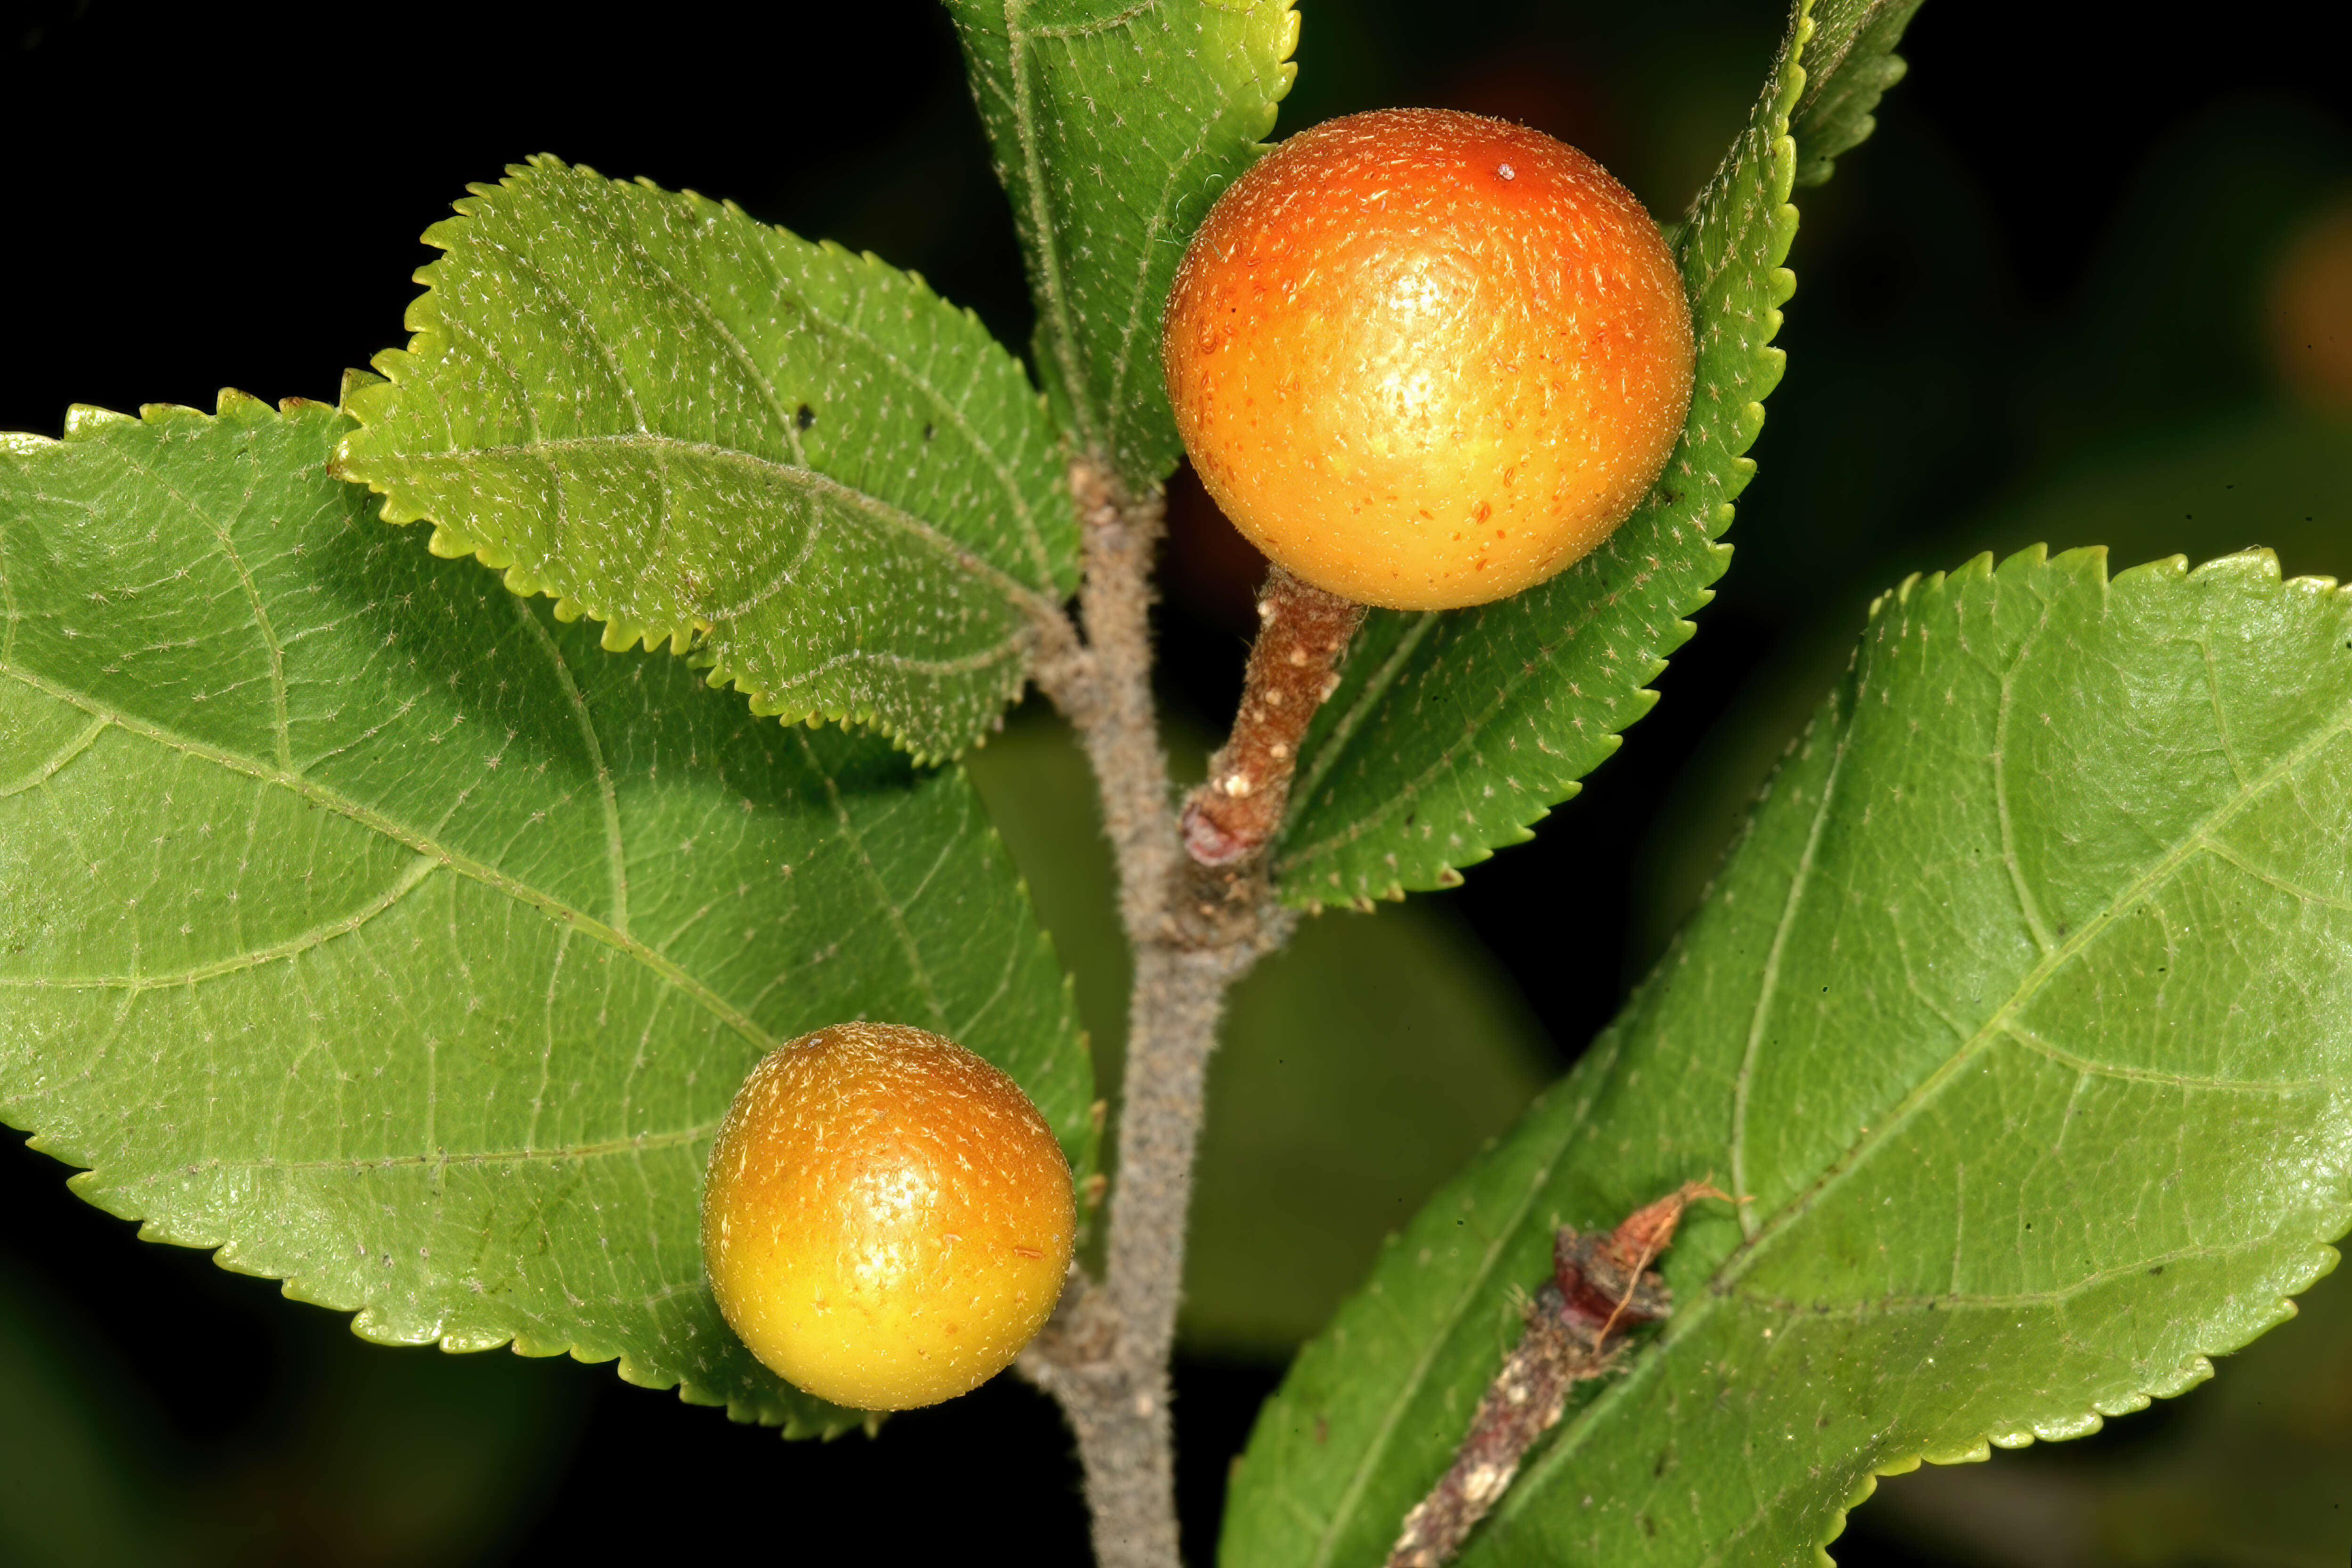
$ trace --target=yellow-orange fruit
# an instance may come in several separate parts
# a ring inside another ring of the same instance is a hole
[[[1009,1364],[1053,1311],[1071,1258],[1076,1214],[1066,1158],[1036,1108],[1003,1071],[951,1041],[911,1026],[853,1022],[813,1032],[772,1051],[745,1080],[719,1130],[708,1168],[701,1221],[705,1263],[722,1314],[759,1360],[805,1392],[855,1408],[905,1410],[965,1394]]]
[[[1300,579],[1361,603],[1406,609],[1452,608],[1501,598],[1545,580],[1601,543],[1662,471],[1687,415],[1696,362],[1688,306],[1673,257],[1640,203],[1586,154],[1530,129],[1456,111],[1394,109],[1336,119],[1284,142],[1217,200],[1176,273],[1165,321],[1161,357],[1178,427],[1205,487],[1244,534]]]

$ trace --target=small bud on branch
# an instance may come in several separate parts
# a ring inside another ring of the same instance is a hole
[[[1635,1212],[1609,1234],[1581,1234],[1562,1226],[1556,1234],[1553,1277],[1543,1284],[1527,1310],[1527,1328],[1482,1399],[1451,1468],[1406,1518],[1386,1568],[1438,1568],[1455,1555],[1472,1530],[1502,1496],[1531,1445],[1560,1420],[1568,1391],[1577,1382],[1601,1376],[1615,1365],[1633,1328],[1670,1315],[1668,1289],[1649,1266],[1668,1245],[1685,1208],[1699,1197],[1729,1198],[1706,1182],[1693,1182]]]

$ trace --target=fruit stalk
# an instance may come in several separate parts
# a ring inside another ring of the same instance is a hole
[[[1250,657],[1240,708],[1230,738],[1211,762],[1209,779],[1192,793],[1181,818],[1185,849],[1196,863],[1213,868],[1235,865],[1263,851],[1283,822],[1299,745],[1316,712],[1338,684],[1336,664],[1364,617],[1365,606],[1302,581],[1278,564],[1271,568],[1257,602],[1261,626]]]

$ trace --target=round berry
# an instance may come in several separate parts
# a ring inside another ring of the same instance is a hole
[[[1662,470],[1686,418],[1696,363],[1689,310],[1674,258],[1641,205],[1590,157],[1534,130],[1458,111],[1394,109],[1337,119],[1286,140],[1227,190],[1199,228],[1176,275],[1163,329],[1162,360],[1177,425],[1204,486],[1243,533],[1298,578],[1360,603],[1405,609],[1452,608],[1499,599],[1545,580],[1598,546],[1632,510]]]
[[[853,1022],[818,1030],[772,1051],[744,1081],[720,1127],[709,1163],[701,1219],[705,1263],[721,1313],[759,1360],[808,1394],[856,1409],[905,1409],[936,1403],[967,1392],[1008,1365],[1053,1311],[1070,1262],[1076,1220],[1071,1175],[1065,1155],[1036,1108],[1005,1073],[953,1042],[911,1026]]]

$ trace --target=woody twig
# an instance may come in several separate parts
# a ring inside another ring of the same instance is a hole
[[[1699,1198],[1728,1196],[1705,1182],[1694,1182],[1637,1211],[1610,1233],[1581,1234],[1564,1226],[1556,1233],[1553,1273],[1527,1310],[1527,1330],[1484,1395],[1453,1465],[1423,1500],[1408,1514],[1386,1568],[1439,1568],[1456,1554],[1470,1532],[1504,1493],[1531,1445],[1561,1418],[1567,1394],[1575,1383],[1604,1375],[1619,1361],[1633,1329],[1670,1315],[1670,1293],[1650,1266],[1667,1246],[1687,1205]]]

